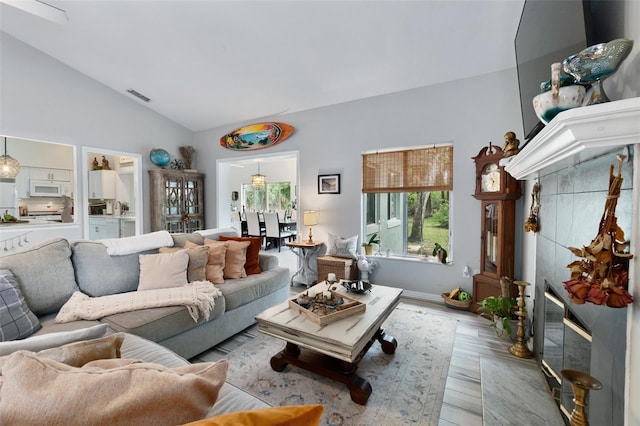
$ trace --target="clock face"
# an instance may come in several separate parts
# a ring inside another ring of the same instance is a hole
[[[500,189],[500,180],[501,176],[498,164],[494,163],[491,163],[486,165],[483,169],[481,176],[481,190],[484,192],[498,192]]]

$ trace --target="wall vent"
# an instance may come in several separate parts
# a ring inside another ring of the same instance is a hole
[[[145,96],[133,89],[128,89],[127,92],[140,99],[144,101],[145,102],[149,102],[150,100],[151,99]]]

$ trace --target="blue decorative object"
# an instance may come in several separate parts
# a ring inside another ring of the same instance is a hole
[[[170,163],[170,155],[166,150],[162,149],[152,149],[150,153],[150,158],[152,163],[159,167],[163,167]]]
[[[633,41],[625,39],[616,39],[606,43],[602,43],[591,46],[576,54],[569,57],[563,61],[563,68],[565,72],[573,76],[578,84],[591,84],[591,92],[587,96],[587,106],[610,101],[604,92],[601,82],[614,73],[618,68],[622,62],[629,54],[633,46]]]

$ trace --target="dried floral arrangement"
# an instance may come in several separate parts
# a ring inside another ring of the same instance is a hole
[[[633,302],[633,297],[628,292],[628,272],[629,260],[634,256],[624,251],[628,244],[625,240],[624,231],[618,226],[615,211],[623,179],[621,175],[622,166],[625,156],[619,155],[618,175],[614,177],[614,165],[610,166],[609,189],[597,236],[591,241],[590,245],[580,248],[568,247],[575,255],[582,258],[571,263],[567,266],[571,271],[571,279],[564,282],[564,286],[567,291],[572,302],[578,304],[582,304],[586,302],[618,308],[624,307]]]

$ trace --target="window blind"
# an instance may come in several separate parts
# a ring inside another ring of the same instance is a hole
[[[423,192],[453,190],[453,145],[422,148],[362,154],[362,193],[413,192]]]

